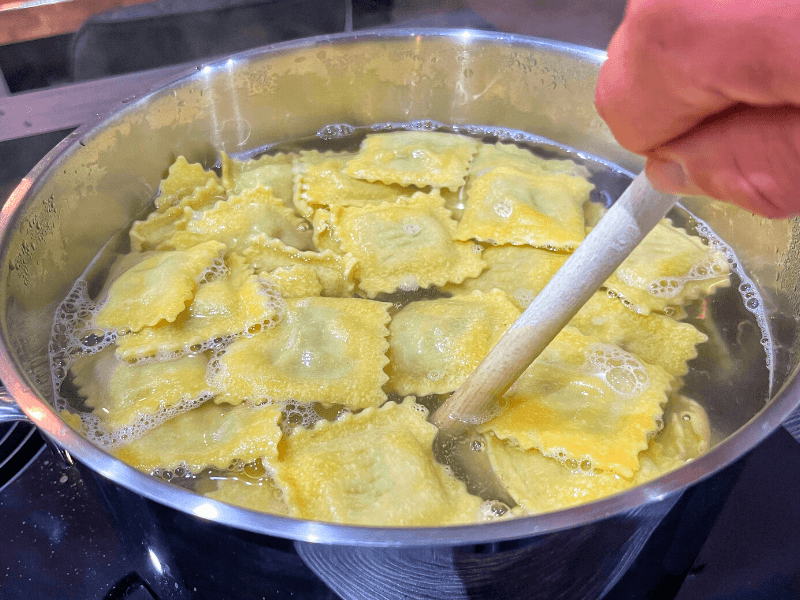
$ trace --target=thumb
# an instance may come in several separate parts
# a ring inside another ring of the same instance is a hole
[[[686,195],[705,195],[735,203],[748,210],[771,218],[783,218],[800,214],[800,107],[760,107],[737,106],[700,124],[685,134],[647,153],[647,175],[655,187],[664,191]]]

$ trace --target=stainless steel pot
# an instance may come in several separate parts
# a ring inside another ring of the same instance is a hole
[[[104,243],[137,216],[151,200],[168,165],[179,154],[211,166],[219,151],[240,152],[269,143],[309,136],[332,124],[366,125],[428,119],[449,124],[477,124],[531,132],[609,160],[632,172],[641,169],[641,159],[619,148],[593,108],[594,85],[605,53],[580,47],[497,33],[419,30],[332,36],[273,46],[193,69],[185,77],[120,107],[111,114],[73,132],[35,167],[10,197],[0,215],[0,375],[9,395],[0,404],[0,419],[26,418],[85,467],[142,497],[230,528],[307,542],[386,547],[425,546],[445,547],[526,538],[568,529],[586,530],[607,517],[642,514],[663,500],[673,502],[677,492],[728,465],[766,437],[800,404],[797,376],[797,316],[800,299],[800,238],[796,221],[768,221],[715,201],[687,200],[685,205],[736,249],[739,262],[760,288],[776,347],[771,400],[748,394],[745,384],[705,398],[719,444],[703,457],[646,485],[594,503],[544,515],[467,526],[411,529],[343,526],[261,514],[213,501],[137,472],[79,436],[54,413],[46,350],[55,308]]]

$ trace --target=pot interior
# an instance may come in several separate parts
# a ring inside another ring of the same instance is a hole
[[[2,378],[16,399],[47,433],[88,466],[160,502],[247,529],[307,540],[330,541],[344,536],[352,543],[376,543],[368,528],[350,528],[300,522],[211,503],[136,472],[87,442],[62,423],[42,400],[53,400],[47,350],[55,309],[103,246],[149,206],[168,165],[179,155],[212,168],[221,150],[239,156],[271,144],[337,131],[337,127],[427,121],[449,125],[478,125],[505,133],[519,129],[601,158],[633,173],[641,169],[641,159],[619,148],[593,107],[594,85],[604,55],[597,51],[539,40],[491,33],[419,31],[318,38],[246,53],[197,69],[176,82],[120,107],[115,113],[71,134],[33,170],[11,197],[2,214]],[[735,250],[738,263],[758,288],[772,342],[772,383],[753,383],[753,376],[734,365],[709,377],[713,382],[703,400],[712,421],[717,448],[691,465],[648,485],[586,507],[504,523],[413,532],[385,529],[380,543],[445,542],[511,538],[573,526],[628,509],[681,488],[725,466],[761,440],[789,414],[798,401],[790,389],[798,361],[797,317],[800,300],[800,238],[795,221],[769,221],[720,202],[688,198],[683,205]],[[737,332],[721,331],[735,341]]]

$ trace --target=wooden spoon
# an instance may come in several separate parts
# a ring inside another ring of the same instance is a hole
[[[668,195],[654,190],[642,171],[635,179],[540,293],[501,338],[466,381],[434,413],[431,420],[448,437],[460,436],[470,425],[484,421],[496,402],[607,279],[678,200],[678,196]]]

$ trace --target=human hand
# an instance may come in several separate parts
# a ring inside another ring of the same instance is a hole
[[[706,195],[735,203],[747,209],[769,217],[785,217],[800,214],[800,2],[793,0],[630,0],[623,21],[608,47],[608,59],[601,70],[596,93],[596,107],[622,146],[647,157],[646,173],[655,187],[667,192],[689,195]]]

